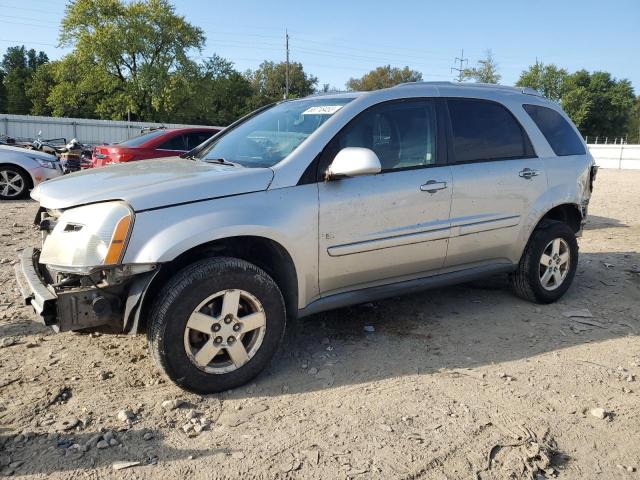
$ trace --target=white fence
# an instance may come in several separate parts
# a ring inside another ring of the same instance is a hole
[[[140,130],[144,127],[155,127],[163,125],[168,128],[177,127],[197,127],[201,125],[162,124],[146,122],[134,122],[54,117],[0,114],[0,135],[2,134],[17,138],[35,138],[40,130],[43,139],[64,138],[68,140],[76,138],[83,143],[95,144],[112,143],[127,139],[140,134]]]
[[[595,160],[597,165],[603,168],[628,169],[640,169],[640,145],[636,144],[620,144],[616,145],[608,144],[590,144],[588,147]]]

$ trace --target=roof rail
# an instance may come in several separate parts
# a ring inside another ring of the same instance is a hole
[[[530,87],[517,87],[505,85],[485,83],[454,82],[446,81],[421,81],[419,82],[408,82],[399,84],[394,87],[398,87],[427,86],[425,85],[434,86],[449,86],[463,88],[483,88],[516,92],[529,95],[542,96],[538,91]]]

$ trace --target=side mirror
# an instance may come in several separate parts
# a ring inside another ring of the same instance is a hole
[[[375,152],[367,148],[353,147],[347,147],[340,150],[327,170],[326,175],[326,180],[347,177],[353,177],[365,175],[373,175],[381,172],[381,164]]]

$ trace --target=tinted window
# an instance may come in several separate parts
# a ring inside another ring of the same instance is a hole
[[[352,121],[337,137],[336,152],[346,147],[362,147],[371,149],[376,153],[381,163],[383,171],[431,165],[435,163],[436,157],[435,153],[436,125],[435,107],[433,103],[428,101],[413,101],[398,103],[387,103],[371,108]]]
[[[536,124],[547,140],[554,152],[557,156],[580,155],[585,154],[585,149],[582,142],[574,130],[564,117],[554,110],[550,108],[527,104],[522,106]]]
[[[456,161],[460,162],[480,160],[493,160],[530,157],[531,152],[527,138],[524,133],[522,128],[511,113],[504,107],[497,103],[487,101],[468,99],[449,99],[448,103],[453,133],[453,145]]]
[[[169,150],[174,150],[181,151],[186,150],[185,144],[185,140],[183,135],[178,135],[161,144],[161,145],[156,148],[160,149]]]
[[[131,147],[138,147],[142,145],[148,141],[153,139],[166,133],[166,130],[161,129],[157,129],[152,131],[130,139],[116,143],[120,145]]]
[[[185,135],[187,143],[187,149],[190,150],[201,144],[215,134],[214,132],[193,132]]]

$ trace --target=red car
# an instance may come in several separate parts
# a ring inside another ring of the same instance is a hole
[[[156,129],[133,138],[114,144],[95,147],[92,158],[94,167],[99,167],[111,164],[147,159],[176,156],[184,153],[192,149],[220,131],[220,128],[204,128],[182,128]]]

